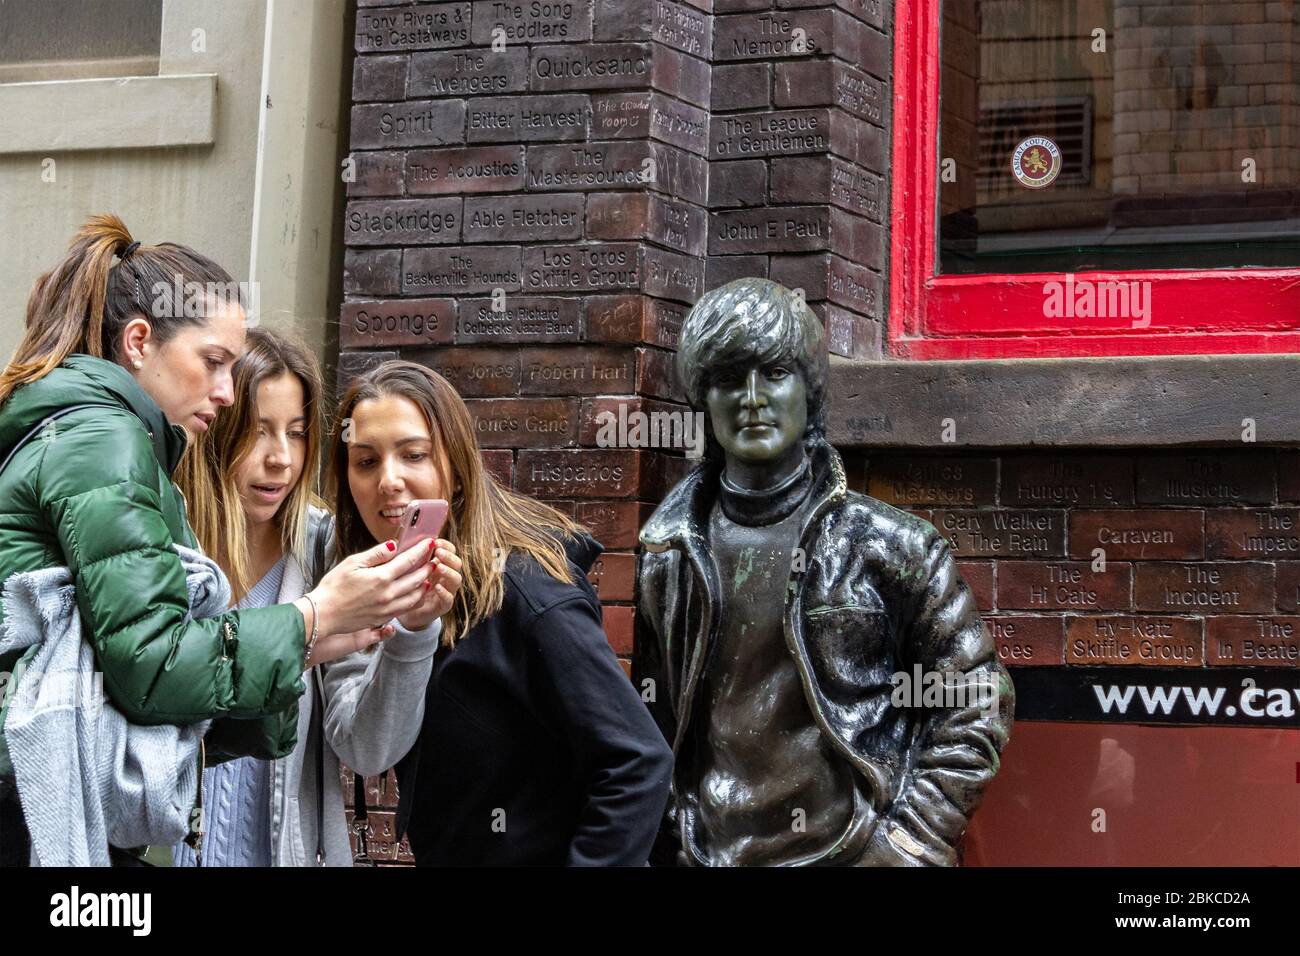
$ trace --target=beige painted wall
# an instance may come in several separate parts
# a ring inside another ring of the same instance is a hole
[[[76,150],[33,147],[29,153],[0,153],[0,356],[7,358],[20,337],[25,301],[34,279],[58,260],[76,228],[93,212],[115,211],[142,242],[174,241],[190,245],[221,263],[241,282],[256,272],[262,306],[273,325],[295,325],[321,353],[325,347],[329,304],[334,293],[331,266],[338,245],[336,208],[342,197],[336,163],[343,70],[350,61],[346,47],[346,0],[165,0],[160,75],[216,74],[214,133],[210,145]],[[106,97],[88,89],[84,106],[60,118],[63,143],[88,114],[102,119],[105,111],[120,111],[123,131],[137,131],[161,124],[163,142],[169,125],[147,83],[136,82]],[[0,115],[0,144],[6,140],[4,126],[23,123],[21,109]],[[0,89],[0,95],[31,96],[37,104],[40,90]],[[54,161],[53,182],[42,181],[47,158]],[[251,259],[255,232],[262,236],[256,265]],[[195,30],[201,30],[205,49],[195,50]],[[273,68],[264,75],[264,50]],[[150,141],[133,132],[131,142]],[[284,237],[278,249],[271,237]]]

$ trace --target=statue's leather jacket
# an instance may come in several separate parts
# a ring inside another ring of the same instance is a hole
[[[860,776],[859,790],[868,796],[872,835],[856,865],[953,865],[969,817],[998,768],[1011,728],[1015,693],[967,584],[960,578],[947,541],[930,523],[867,496],[848,491],[840,456],[822,439],[808,440],[814,476],[798,551],[792,557],[784,624],[786,644],[798,670],[812,716],[823,735]],[[708,519],[718,494],[721,461],[706,461],[674,487],[643,528],[637,573],[640,628],[635,679],[676,756],[673,785],[658,859],[667,847],[687,845],[698,774],[690,746],[683,745],[700,697],[701,677],[720,629],[721,587],[707,537]],[[957,673],[998,688],[995,705],[970,693],[965,706],[895,706],[892,676],[904,671],[914,678],[919,671]]]

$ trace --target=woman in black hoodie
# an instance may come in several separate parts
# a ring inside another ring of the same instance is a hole
[[[400,792],[397,833],[407,832],[419,865],[642,865],[648,857],[667,799],[672,753],[605,640],[599,599],[585,576],[602,547],[562,512],[502,487],[484,469],[471,415],[455,390],[442,376],[414,363],[393,361],[355,378],[340,404],[333,459],[339,547],[346,555],[396,535],[402,509],[410,500],[445,498],[452,504],[443,536],[455,544],[462,560],[462,584],[443,627],[423,710],[409,715],[421,728],[415,745],[397,766]]]

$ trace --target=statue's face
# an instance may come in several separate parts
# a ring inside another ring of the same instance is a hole
[[[780,461],[802,438],[807,424],[807,392],[803,374],[792,364],[764,364],[756,362],[730,369],[712,377],[705,397],[714,434],[726,454],[749,464]]]

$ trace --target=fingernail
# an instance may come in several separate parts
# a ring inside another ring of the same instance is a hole
[[[431,552],[436,546],[436,541],[430,538],[428,545]]]
[[[391,540],[385,542],[386,547],[390,551],[395,551],[395,542]]]

